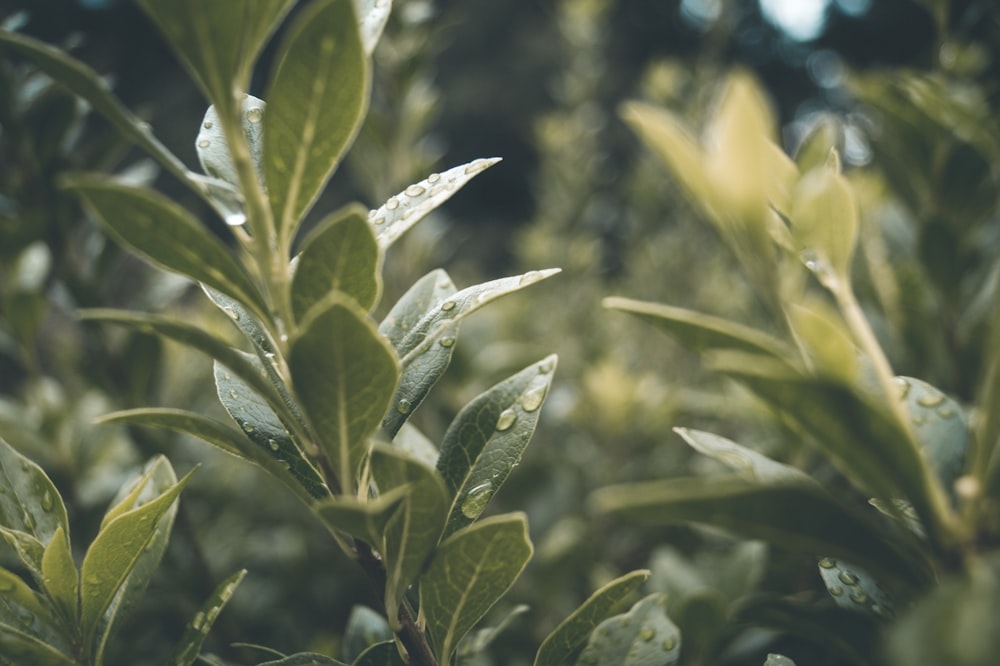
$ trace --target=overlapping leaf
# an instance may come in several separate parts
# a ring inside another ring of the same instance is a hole
[[[580,665],[599,664],[620,664],[624,666],[644,666],[648,665],[669,666],[678,662],[680,657],[681,639],[679,630],[666,613],[666,596],[661,594],[653,594],[643,599],[632,607],[628,613],[609,618],[603,621],[592,634],[585,648],[576,663]]]
[[[180,640],[170,663],[174,666],[191,666],[197,659],[204,641],[222,610],[232,597],[240,583],[246,574],[246,570],[240,570],[219,584],[187,626]]]

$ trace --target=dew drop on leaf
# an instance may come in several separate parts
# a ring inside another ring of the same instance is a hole
[[[470,519],[475,519],[481,514],[492,495],[492,483],[488,481],[479,484],[471,489],[461,503],[460,508],[464,516]]]
[[[644,641],[651,641],[655,636],[655,630],[651,627],[643,627],[639,633],[640,638]]]
[[[259,123],[262,119],[263,113],[263,109],[259,107],[255,107],[247,110],[246,115],[248,121],[252,123]]]
[[[384,207],[388,210],[395,210],[399,205],[399,199],[394,196],[388,199]]]
[[[206,129],[211,129],[213,126],[213,122],[209,120],[208,120],[203,123],[203,127]]]
[[[402,399],[397,402],[396,408],[398,412],[405,415],[410,413],[412,409],[412,405],[410,401],[406,399]]]
[[[278,451],[279,449],[279,443],[274,439],[268,439],[268,444],[271,450],[274,451]]]
[[[503,432],[511,428],[514,424],[517,418],[517,414],[513,410],[508,408],[502,411],[499,416],[495,427],[497,431]]]
[[[524,287],[532,284],[537,282],[542,279],[543,276],[541,272],[537,271],[529,271],[521,276],[519,280],[519,286]]]
[[[868,601],[868,596],[866,592],[860,588],[856,588],[850,592],[849,597],[852,601],[858,604],[866,604]]]
[[[441,347],[449,348],[454,346],[456,340],[454,336],[445,336],[438,342]]]
[[[244,423],[242,427],[243,429],[246,433],[250,433],[254,432],[255,429],[253,425],[249,423]]]
[[[855,575],[847,571],[841,571],[838,576],[839,580],[845,584],[850,586],[858,584],[858,577]]]
[[[945,400],[945,396],[939,393],[918,397],[916,403],[923,407],[932,408],[941,405]]]
[[[897,385],[899,388],[899,397],[901,400],[905,400],[909,392],[910,388],[910,383],[906,379],[898,376],[895,380]]]
[[[191,623],[192,628],[196,631],[201,631],[205,618],[204,614],[199,610],[194,617]]]
[[[200,148],[204,149],[208,148],[211,144],[211,143],[209,139],[202,139],[198,141],[197,146]]]
[[[427,182],[431,184],[435,183],[439,181],[441,177],[439,173],[432,173],[426,178]]]
[[[413,197],[417,197],[422,195],[426,192],[425,188],[419,185],[414,184],[407,187],[405,191],[404,191],[407,196]]]
[[[546,394],[546,386],[540,386],[530,390],[524,394],[521,400],[521,405],[525,412],[534,412],[541,406]]]
[[[456,306],[456,302],[452,300],[444,301],[441,306],[441,310],[446,312],[454,310]]]
[[[229,394],[231,398],[235,399],[239,398],[239,394],[236,390],[231,390]]]
[[[43,494],[41,500],[40,505],[44,512],[51,512],[54,507],[54,503],[53,496],[50,490],[46,489]]]
[[[668,652],[673,650],[676,648],[677,644],[676,638],[670,637],[663,641],[662,646],[663,650]]]
[[[829,558],[823,558],[819,561],[819,565],[821,568],[828,569],[834,568],[836,565],[836,560]]]

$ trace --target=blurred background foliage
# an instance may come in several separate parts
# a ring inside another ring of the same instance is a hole
[[[396,0],[392,21],[377,51],[372,111],[356,146],[316,210],[321,213],[354,198],[373,206],[429,173],[484,156],[505,158],[395,245],[386,261],[386,304],[429,269],[443,265],[461,286],[542,267],[562,267],[561,276],[483,311],[467,323],[451,370],[416,420],[426,433],[438,436],[461,406],[496,380],[553,350],[560,355],[559,373],[532,448],[495,502],[498,509],[528,511],[537,555],[494,622],[524,602],[532,610],[513,619],[479,663],[524,664],[547,632],[596,587],[628,569],[652,568],[651,589],[670,592],[671,611],[685,635],[685,663],[761,664],[767,651],[781,651],[807,664],[840,663],[811,642],[749,627],[739,619],[738,602],[757,588],[819,600],[825,595],[813,564],[698,528],[639,529],[592,518],[585,509],[587,493],[608,483],[714,471],[714,463],[692,456],[670,427],[689,426],[733,436],[820,475],[830,475],[735,387],[705,374],[697,357],[626,317],[601,310],[601,298],[611,294],[661,301],[760,325],[765,321],[732,258],[663,168],[624,126],[616,113],[623,100],[642,99],[668,107],[700,128],[723,74],[736,66],[751,70],[770,94],[789,154],[818,126],[839,150],[862,200],[862,241],[854,266],[859,292],[898,373],[920,377],[962,401],[977,385],[987,317],[996,306],[1000,77],[1000,7],[991,0],[678,0],[652,3],[645,0]],[[113,494],[153,453],[166,453],[180,472],[202,463],[184,498],[164,567],[126,629],[132,663],[153,663],[218,578],[240,567],[251,571],[210,638],[211,649],[237,659],[231,642],[250,641],[284,650],[335,649],[353,603],[377,603],[349,562],[282,491],[253,470],[173,434],[95,426],[91,419],[112,409],[165,404],[219,415],[207,361],[148,335],[79,324],[75,309],[100,305],[176,313],[221,332],[230,330],[197,290],[132,258],[106,239],[57,186],[58,174],[73,169],[115,170],[154,183],[220,230],[222,224],[206,207],[145,161],[75,99],[24,64],[3,56],[0,73],[0,435],[47,468],[70,507],[75,543],[87,543]],[[137,7],[124,0],[4,0],[0,18],[28,11],[24,32],[66,48],[107,76],[115,91],[182,159],[195,164],[193,139],[206,104]]]

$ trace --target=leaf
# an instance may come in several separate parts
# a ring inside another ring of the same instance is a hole
[[[406,666],[406,664],[400,656],[399,649],[394,640],[390,640],[373,645],[364,651],[352,664],[352,666]]]
[[[82,567],[81,612],[81,633],[87,645],[91,645],[97,640],[96,652],[100,653],[106,631],[102,632],[104,636],[94,636],[105,615],[125,586],[147,547],[155,541],[162,519],[171,515],[177,497],[190,478],[190,473],[154,500],[120,515],[105,526],[98,534],[85,555]]]
[[[441,543],[420,583],[420,607],[441,663],[449,663],[451,655],[460,640],[508,590],[523,570],[531,556],[533,549],[527,533],[526,516],[518,513],[488,518],[457,532]]]
[[[281,239],[290,239],[300,221],[312,205],[355,136],[365,115],[370,87],[370,66],[362,45],[352,0],[317,0],[304,9],[288,30],[277,55],[267,92],[268,111],[264,118],[264,171],[274,218]]]
[[[656,303],[645,302],[619,297],[604,298],[603,307],[624,311],[637,316],[667,333],[687,348],[699,352],[717,349],[729,349],[762,354],[782,360],[790,358],[790,351],[783,342],[752,328],[733,322],[694,311]]]
[[[498,625],[479,629],[467,635],[459,644],[456,654],[456,661],[463,664],[466,659],[476,659],[476,655],[481,655],[519,616],[528,612],[530,607],[522,604],[515,607],[502,618]]]
[[[303,242],[292,284],[292,308],[297,321],[303,320],[309,310],[332,292],[338,292],[354,299],[363,310],[370,311],[377,302],[381,288],[380,271],[381,258],[379,249],[364,213],[357,205],[327,216]]]
[[[653,594],[636,603],[628,613],[609,618],[597,626],[576,664],[620,664],[624,666],[667,666],[677,663],[680,654],[681,638],[679,630],[666,614],[666,597],[662,594]]]
[[[169,171],[186,184],[192,184],[188,177],[190,173],[184,164],[153,135],[148,124],[135,117],[111,92],[107,81],[82,62],[72,58],[61,50],[22,34],[0,31],[0,45],[15,51],[30,60],[32,64],[87,102],[96,111],[102,115],[125,137],[141,147]]]
[[[961,406],[932,385],[912,377],[897,377],[896,382],[912,425],[917,442],[924,456],[936,473],[943,487],[949,491],[954,499],[954,483],[964,472],[971,442],[971,437],[965,414]]]
[[[240,570],[219,584],[194,617],[188,624],[180,640],[170,663],[173,666],[191,666],[197,660],[203,643],[221,611],[229,601],[246,574],[246,570]]]
[[[324,522],[332,528],[372,544],[380,544],[388,522],[395,514],[412,490],[411,485],[407,484],[380,494],[376,497],[363,500],[351,495],[341,495],[329,498],[315,505],[314,509]]]
[[[731,477],[709,479],[693,478],[625,484],[599,489],[592,497],[592,504],[600,511],[643,523],[660,525],[681,522],[703,523],[728,530],[747,538],[764,540],[792,551],[843,558],[864,567],[885,580],[899,581],[908,586],[918,588],[928,582],[929,570],[921,554],[914,548],[890,538],[883,525],[869,515],[844,506],[822,489],[811,484],[781,482],[762,485]]]
[[[782,655],[770,653],[767,656],[764,666],[796,666],[794,661]]]
[[[818,261],[829,265],[841,279],[846,281],[850,273],[850,263],[857,240],[859,216],[855,199],[847,181],[842,175],[827,168],[811,170],[800,179],[793,193],[790,215],[792,233],[802,248],[815,254]]]
[[[387,493],[397,488],[409,485],[411,488],[397,511],[392,514],[385,526],[382,538],[377,542],[385,564],[386,573],[385,606],[390,627],[399,631],[398,612],[406,591],[423,569],[441,537],[448,513],[449,498],[443,482],[435,470],[420,463],[391,448],[377,445],[372,451],[371,462],[372,477],[380,493]]]
[[[65,179],[65,186],[77,193],[90,210],[115,238],[161,268],[184,275],[227,294],[262,314],[269,310],[251,280],[226,247],[195,220],[185,209],[152,190],[124,185],[105,177],[77,175]]]
[[[406,455],[431,467],[436,467],[439,456],[439,452],[436,446],[421,432],[413,424],[405,423],[392,441],[392,446],[406,454]]]
[[[408,230],[451,197],[474,177],[500,161],[502,158],[480,158],[438,174],[432,174],[418,183],[411,185],[397,195],[391,197],[379,208],[369,213],[369,220],[374,228],[380,247],[387,248]]]
[[[435,307],[458,291],[447,272],[442,269],[435,269],[415,282],[395,304],[379,325],[379,332],[389,340],[396,349],[412,328]]]
[[[290,655],[281,659],[258,663],[258,666],[348,666],[347,664],[321,654],[308,652],[303,652]]]
[[[250,312],[238,301],[201,283],[202,289],[209,299],[231,319],[234,324],[247,338],[253,345],[254,349],[262,359],[273,358],[275,351],[273,342],[267,329],[256,316]],[[210,353],[215,358],[221,358]]]
[[[0,491],[0,527],[5,538],[17,552],[22,561],[41,583],[42,548],[50,543],[58,531],[68,534],[68,522],[66,510],[61,496],[43,470],[0,438]]]
[[[204,3],[199,0],[139,0],[139,4],[154,21],[199,86],[214,104],[226,110],[233,108],[234,92],[248,90],[250,73],[264,42],[293,4],[295,0],[258,0],[248,3]]]
[[[638,570],[620,577],[606,584],[592,594],[584,603],[562,622],[544,640],[539,648],[534,661],[534,666],[571,666],[594,630],[600,623],[623,608],[627,599],[650,575],[649,570]]]
[[[0,655],[9,656],[2,648],[9,648],[13,651],[17,645],[28,651],[38,650],[39,654],[55,653],[51,656],[54,661],[42,661],[39,663],[66,663],[58,660],[58,653],[72,653],[72,648],[66,637],[72,635],[76,625],[68,624],[53,614],[51,606],[44,598],[17,575],[0,566]],[[25,663],[37,663],[29,660]]]
[[[777,462],[755,451],[721,436],[706,432],[685,428],[674,428],[675,432],[683,438],[692,448],[725,464],[746,480],[763,483],[782,482],[816,484],[815,480],[807,474],[794,467]]]
[[[213,368],[218,395],[221,403],[249,440],[266,456],[272,459],[275,464],[267,464],[266,469],[272,470],[276,467],[284,468],[313,499],[322,499],[331,495],[319,473],[305,455],[303,451],[267,403],[249,386],[240,379],[228,373],[222,365],[216,362]],[[259,460],[261,456],[254,454],[253,460]]]
[[[437,467],[444,480],[452,503],[445,536],[477,519],[513,469],[517,465],[535,430],[543,403],[552,382],[557,356],[551,355],[494,386],[478,396],[461,410],[445,433]]]
[[[79,575],[73,559],[68,535],[60,526],[46,548],[41,563],[45,591],[60,613],[67,626],[76,626],[78,614]]]
[[[855,382],[860,373],[860,365],[858,359],[858,351],[842,318],[835,308],[825,301],[806,294],[800,303],[792,303],[786,310],[786,316],[794,332],[796,340],[808,361],[815,374],[839,381],[849,386]]]
[[[392,0],[355,0],[355,10],[358,15],[362,42],[366,53],[369,57],[373,53],[390,15],[392,4]]]
[[[295,391],[319,439],[319,443],[344,491],[352,492],[360,463],[368,449],[368,439],[377,429],[394,393],[399,372],[398,362],[392,348],[378,334],[368,316],[353,303],[335,296],[324,309],[314,308],[314,314],[303,323],[299,336],[292,342],[289,363]]]
[[[380,643],[388,641],[395,653],[396,650],[392,632],[384,616],[368,607],[361,605],[355,605],[351,610],[344,633],[342,654],[345,661],[356,665],[362,653]],[[367,662],[374,666],[378,661]]]
[[[819,560],[818,567],[820,575],[828,592],[838,606],[855,611],[862,611],[884,620],[892,620],[895,615],[895,603],[891,595],[864,569],[842,560],[826,557]]]
[[[203,118],[195,143],[197,154],[204,173],[234,186],[239,194],[241,185],[236,165],[226,139],[225,133],[220,116],[214,105],[210,105]],[[265,101],[251,95],[245,95],[242,101],[240,119],[252,162],[259,179],[263,185],[263,141],[262,122],[266,107]]]
[[[30,664],[34,666],[74,666],[78,663],[43,640],[28,633],[17,627],[0,623],[0,654],[9,664]]]

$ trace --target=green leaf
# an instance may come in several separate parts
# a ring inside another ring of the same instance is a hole
[[[0,45],[16,52],[30,60],[32,64],[90,104],[94,110],[102,115],[125,137],[141,147],[169,171],[187,184],[194,184],[189,178],[190,172],[177,157],[153,136],[150,127],[132,114],[111,92],[107,82],[85,64],[68,56],[65,52],[22,34],[0,30]]]
[[[273,459],[274,464],[267,463],[266,469],[284,468],[311,497],[317,499],[328,497],[330,493],[318,472],[268,404],[249,386],[239,378],[231,374],[217,361],[214,365],[214,377],[219,398],[224,407],[246,436],[266,457]],[[260,460],[260,455],[255,453],[253,459]]]
[[[42,547],[48,545],[59,530],[68,534],[67,514],[61,496],[43,470],[0,438],[0,491],[0,530],[41,585]]]
[[[679,630],[666,614],[666,595],[653,594],[636,603],[628,613],[609,618],[598,625],[576,663],[581,665],[602,664],[620,664],[624,666],[667,666],[677,663],[680,654],[681,638]]]
[[[81,633],[87,645],[93,645],[93,653],[99,656],[114,617],[105,620],[105,613],[118,611],[115,605],[127,583],[131,584],[130,576],[136,568],[148,546],[156,543],[163,519],[171,521],[177,497],[190,478],[190,473],[155,499],[119,515],[107,524],[98,534],[85,555],[82,567],[81,614]]]
[[[762,354],[783,360],[791,357],[791,350],[781,341],[752,328],[733,322],[694,311],[656,303],[645,302],[619,297],[604,298],[603,307],[624,311],[637,316],[672,336],[682,345],[696,352],[720,349],[728,349]]]
[[[355,6],[359,21],[362,41],[366,54],[370,56],[373,52],[388,20],[392,5],[392,0],[355,0]]]
[[[593,593],[587,600],[548,635],[539,648],[534,661],[534,666],[572,666],[590,635],[599,624],[623,608],[627,599],[651,575],[647,569],[631,572],[608,583]]]
[[[815,480],[807,474],[796,468],[775,461],[755,451],[721,436],[706,432],[685,428],[674,428],[675,432],[683,438],[692,448],[725,464],[744,479],[761,483],[780,482],[798,482],[806,484],[816,484]]]
[[[530,559],[533,549],[527,533],[527,522],[524,514],[507,514],[486,519],[457,532],[441,543],[420,583],[420,608],[442,664],[449,663],[451,655],[460,640],[485,614],[513,584]]]
[[[72,635],[76,624],[70,624],[59,618],[54,614],[50,603],[15,574],[0,566],[0,655],[9,656],[2,648],[24,644],[26,651],[44,646],[40,653],[72,653],[72,648],[67,637]],[[43,661],[38,663],[61,663],[56,655],[54,662]],[[24,663],[37,663],[27,659]]]
[[[349,666],[342,662],[318,653],[303,652],[290,655],[281,659],[258,663],[258,666]]]
[[[819,560],[818,566],[821,577],[827,590],[838,606],[855,611],[862,611],[884,620],[891,620],[895,615],[895,603],[891,595],[864,569],[845,561],[827,557]]]
[[[17,627],[0,623],[0,654],[8,664],[30,664],[34,666],[75,666],[77,662],[42,639],[36,637]]]
[[[57,608],[68,626],[76,626],[78,613],[79,575],[73,559],[68,535],[60,526],[45,550],[42,560],[42,569],[45,591]]]
[[[391,448],[377,445],[372,451],[371,462],[372,477],[380,493],[388,493],[399,487],[411,486],[399,509],[394,512],[386,523],[383,536],[377,543],[385,563],[386,573],[385,607],[390,626],[399,631],[398,612],[406,591],[423,569],[441,537],[448,513],[449,498],[443,481],[434,469],[426,466]]]
[[[362,209],[356,205],[326,217],[303,241],[292,283],[292,308],[297,321],[303,320],[309,310],[334,291],[354,299],[362,309],[369,312],[377,302],[381,288],[380,271],[381,256],[378,246]]]
[[[536,427],[541,408],[552,381],[557,357],[552,355],[528,367],[484,392],[463,408],[456,417],[445,434],[437,467],[443,478],[452,501],[446,536],[470,523],[479,517],[492,497],[518,463]]]
[[[405,423],[393,439],[392,446],[412,458],[432,467],[436,467],[439,456],[439,452],[435,444],[418,429],[411,424]]]
[[[667,524],[681,522],[704,523],[728,530],[747,538],[764,540],[792,551],[843,558],[856,563],[882,578],[918,588],[929,580],[929,570],[922,556],[912,543],[898,543],[874,517],[843,505],[823,490],[811,484],[781,482],[762,485],[731,477],[693,478],[625,484],[600,489],[592,497],[593,504],[600,511],[648,524]]]
[[[400,657],[399,650],[394,640],[390,640],[373,645],[364,651],[352,664],[352,666],[406,666],[406,662]]]
[[[352,0],[317,0],[303,10],[288,30],[276,58],[277,65],[272,73],[266,96],[268,111],[264,118],[264,139],[265,175],[272,209],[280,238],[289,239],[317,197],[358,131],[367,107],[371,78],[369,62],[362,45]]]
[[[356,665],[361,654],[377,644],[387,642],[396,650],[392,631],[383,615],[363,605],[355,605],[351,610],[344,633],[342,656],[346,661]],[[374,666],[378,661],[368,663]]]
[[[386,524],[395,514],[412,490],[412,486],[408,484],[380,494],[373,498],[360,499],[352,495],[341,495],[327,499],[315,505],[314,510],[329,527],[372,544],[380,544],[386,529]]]
[[[201,283],[202,289],[209,299],[231,319],[236,327],[242,332],[253,345],[254,349],[263,360],[274,355],[275,351],[273,342],[267,329],[256,316],[250,312],[238,301]],[[224,358],[206,350],[209,355],[220,360]]]
[[[457,663],[463,663],[467,660],[474,660],[489,648],[492,643],[520,616],[530,611],[530,607],[522,604],[514,607],[511,611],[506,614],[496,626],[490,626],[479,629],[467,635],[459,644],[455,655]]]
[[[796,341],[813,370],[814,374],[837,380],[846,385],[854,384],[860,373],[857,348],[841,316],[834,307],[822,299],[806,294],[799,303],[791,303],[786,310],[787,319],[793,330]]]
[[[212,235],[186,210],[152,190],[122,184],[105,177],[77,175],[65,179],[66,186],[80,196],[91,211],[115,238],[161,268],[184,275],[227,294],[261,313],[267,313],[267,307],[250,278],[222,243]]]
[[[856,245],[859,223],[859,214],[853,193],[846,179],[840,174],[828,168],[811,170],[800,179],[793,194],[790,216],[792,233],[803,250],[813,253],[820,265],[827,264],[843,281],[848,279],[851,259]]]
[[[764,666],[796,666],[794,661],[782,655],[772,653],[768,653]]]
[[[219,584],[194,617],[188,624],[181,638],[170,662],[171,666],[191,666],[197,659],[204,641],[222,610],[232,597],[240,583],[246,574],[246,570],[240,570]]]
[[[313,308],[314,314],[303,323],[300,335],[292,342],[289,363],[295,391],[320,441],[320,445],[344,491],[352,492],[360,463],[369,448],[368,440],[378,427],[394,393],[400,368],[392,349],[378,333],[367,315],[355,304],[334,295],[326,308]]]
[[[198,85],[215,105],[227,110],[233,108],[235,92],[249,89],[249,77],[257,57],[267,38],[293,4],[295,0],[258,0],[248,3],[204,3],[199,0],[138,0],[139,4],[155,22]]]
[[[971,442],[971,438],[964,411],[960,405],[932,385],[912,377],[897,377],[896,381],[903,401],[911,422],[918,445],[944,487],[954,496],[954,483],[964,472]]]
[[[199,161],[205,174],[223,181],[235,187],[236,193],[240,194],[241,185],[237,168],[227,141],[221,118],[213,104],[206,110],[195,143]],[[242,101],[240,119],[250,156],[259,180],[263,185],[263,141],[262,122],[266,107],[265,101],[251,95],[245,95]]]
[[[440,174],[432,174],[418,183],[411,185],[398,194],[389,198],[386,203],[369,214],[369,220],[374,228],[380,247],[387,248],[404,233],[451,197],[474,177],[500,161],[500,157],[476,160],[450,169]]]
[[[0,533],[39,586],[44,583],[44,575],[42,571],[42,563],[45,547],[32,535],[22,531],[0,527]]]
[[[379,332],[388,339],[397,349],[410,330],[426,315],[446,299],[455,294],[457,290],[447,272],[442,269],[435,269],[415,282],[395,304],[379,325]]]

